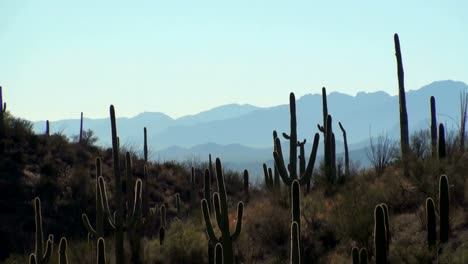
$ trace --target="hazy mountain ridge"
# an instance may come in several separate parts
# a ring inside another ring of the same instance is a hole
[[[289,131],[289,114],[288,95],[285,95],[285,104],[267,108],[256,107],[251,105],[229,104],[196,114],[174,119],[162,113],[145,112],[132,118],[119,118],[117,122],[121,142],[141,149],[143,138],[143,126],[148,127],[150,147],[153,151],[152,158],[166,160],[172,159],[185,160],[198,156],[206,157],[209,152],[236,163],[271,160],[272,131],[276,130],[280,133]],[[350,150],[363,151],[370,135],[375,136],[384,132],[397,140],[399,132],[398,96],[392,96],[384,92],[359,92],[354,96],[332,91],[328,96],[328,109],[333,118],[334,131],[337,136],[337,153],[342,151],[342,136],[337,123],[341,121],[347,131]],[[434,82],[416,90],[409,90],[406,94],[410,132],[429,127],[429,99],[431,95],[436,96],[438,118],[438,122],[446,123],[449,129],[456,127],[459,116],[459,92],[468,90],[466,83],[448,80]],[[322,122],[322,98],[320,94],[309,94],[296,99],[299,139],[307,138],[309,145],[317,129],[316,125]],[[100,145],[110,145],[110,121],[105,119],[85,119],[84,124],[85,129],[92,129],[99,139]],[[68,136],[77,135],[79,128],[79,119],[51,122],[52,132],[61,130]],[[35,131],[44,131],[44,122],[34,122]]]

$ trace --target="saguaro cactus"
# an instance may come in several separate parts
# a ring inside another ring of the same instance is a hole
[[[83,112],[81,112],[80,119],[80,123],[79,138],[79,143],[82,143],[83,137]]]
[[[353,264],[359,264],[359,249],[357,247],[353,247],[351,252],[352,260]]]
[[[46,127],[45,134],[46,136],[50,136],[50,125],[49,120],[46,120]]]
[[[389,251],[389,247],[391,239],[390,229],[389,220],[389,213],[388,206],[384,203],[381,204],[381,205],[384,210],[385,229],[386,231],[386,238],[387,252]]]
[[[58,259],[58,263],[61,264],[67,264],[68,262],[67,251],[67,241],[65,237],[62,237],[60,240],[59,246]]]
[[[243,173],[243,183],[244,193],[246,198],[246,202],[250,201],[249,200],[249,175],[247,170],[245,169]]]
[[[105,246],[105,242],[103,238],[101,236],[98,240],[97,247],[97,263],[100,264],[106,264]]]
[[[301,256],[300,241],[300,237],[299,224],[296,222],[292,222],[291,227],[291,243],[290,264],[300,264],[301,262]]]
[[[349,165],[349,153],[347,141],[347,136],[346,131],[340,121],[339,123],[338,123],[343,135],[344,144],[345,158],[345,175],[348,176],[349,176],[350,172]]]
[[[208,208],[210,212],[212,211],[211,200],[211,172],[209,169],[205,169],[204,178],[204,189],[203,193],[204,197],[208,202]],[[211,154],[210,156],[210,163],[211,161]]]
[[[360,264],[367,264],[368,262],[368,253],[366,249],[364,248],[362,248],[359,253],[359,260]]]
[[[97,239],[104,236],[104,210],[102,202],[102,194],[99,188],[99,178],[102,177],[101,159],[99,157],[95,159],[96,169],[96,206],[96,228],[93,228],[91,224],[87,215],[82,213],[82,219],[86,229],[91,236]]]
[[[35,245],[34,258],[37,263],[41,264],[48,263],[52,252],[52,241],[48,239],[44,248],[43,232],[42,225],[41,202],[39,197],[34,198],[35,221],[35,225],[36,229],[35,236]]]
[[[441,243],[445,243],[448,241],[449,233],[449,184],[448,179],[446,175],[442,175],[440,178],[439,183],[439,205],[440,225],[439,229],[440,235],[439,233],[440,241]]]
[[[268,190],[273,190],[274,183],[273,182],[273,177],[271,168],[268,168],[266,164],[264,162],[263,165],[263,169],[264,175],[265,185]]]
[[[5,121],[4,121],[6,109],[6,102],[3,102],[2,88],[0,85],[0,152],[3,152],[4,150],[4,143],[1,141],[4,139],[5,135]]]
[[[217,238],[211,221],[208,205],[208,201],[205,199],[202,200],[202,210],[209,239],[211,243],[221,243],[223,247],[224,264],[232,264],[234,260],[232,242],[238,238],[242,227],[243,203],[239,201],[237,209],[237,221],[234,233],[230,234],[227,195],[224,182],[224,178],[220,159],[216,158],[216,175],[218,188],[218,192],[214,194],[213,203],[214,201],[215,214],[218,225],[221,232],[221,237]]]
[[[387,264],[387,243],[386,232],[385,217],[385,213],[384,209],[381,205],[375,206],[374,217],[374,242],[375,254],[376,264]]]
[[[278,137],[276,137],[275,142],[275,150],[273,154],[276,166],[277,166],[278,172],[286,186],[290,186],[292,184],[293,180],[298,179],[300,184],[303,185],[309,181],[312,174],[316,157],[319,140],[319,135],[317,132],[315,135],[312,149],[307,166],[303,175],[298,176],[297,171],[297,135],[296,112],[295,98],[294,93],[290,93],[290,129],[291,131],[289,135],[283,133],[283,136],[290,141],[290,159],[287,170],[284,161],[281,147],[281,143]]]
[[[215,253],[214,257],[215,261],[215,264],[222,264],[224,263],[223,256],[223,248],[221,243],[217,243],[215,247]]]
[[[399,88],[399,101],[400,123],[400,138],[403,167],[405,176],[409,176],[408,166],[409,144],[409,139],[408,118],[406,104],[406,100],[404,82],[404,74],[400,44],[398,33],[394,35],[395,52],[397,63],[398,86]]]
[[[436,243],[436,219],[435,206],[434,202],[432,198],[427,198],[426,201],[426,219],[427,239],[429,249],[433,247]]]
[[[441,122],[441,124],[439,124],[439,132],[438,149],[439,159],[441,160],[445,158],[446,156],[446,150],[445,131],[444,126]]]
[[[430,99],[430,103],[431,123],[431,141],[432,153],[432,157],[435,158],[437,157],[437,137],[438,139],[437,132],[437,126],[436,107],[436,102],[434,96],[431,96]]]

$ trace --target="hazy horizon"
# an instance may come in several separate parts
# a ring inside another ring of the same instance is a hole
[[[288,103],[288,92],[295,91],[296,97],[318,93],[324,85],[328,91],[353,95],[361,91],[369,92],[383,91],[395,96],[397,89],[396,64],[394,55],[393,34],[398,32],[401,41],[407,91],[417,89],[434,81],[448,79],[466,82],[468,65],[468,39],[466,32],[468,3],[461,1],[423,1],[380,3],[365,1],[349,3],[311,3],[307,1],[294,1],[285,5],[276,1],[239,1],[235,3],[220,3],[216,1],[199,1],[195,3],[155,3],[151,1],[124,3],[117,1],[81,1],[77,3],[67,3],[60,1],[36,2],[10,2],[0,2],[0,53],[2,60],[0,67],[0,84],[9,109],[13,114],[31,120],[53,120],[78,118],[81,111],[89,118],[107,117],[109,104],[115,104],[118,117],[131,117],[143,112],[162,112],[174,118],[197,113],[222,105],[234,103],[266,107]]]

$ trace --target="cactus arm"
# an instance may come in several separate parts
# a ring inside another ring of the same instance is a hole
[[[89,233],[93,236],[96,236],[97,232],[96,231],[92,226],[87,215],[86,214],[82,214],[82,220],[84,225],[88,232]]]
[[[366,249],[364,248],[362,248],[359,253],[359,258],[360,264],[367,264],[368,262],[368,253]]]
[[[312,175],[315,163],[318,147],[320,137],[319,134],[320,133],[316,133],[314,137],[314,139],[311,154],[310,154],[308,163],[305,171],[301,178],[299,180],[301,185],[305,184],[305,183],[309,182]]]
[[[450,203],[449,198],[449,184],[448,179],[446,175],[442,175],[439,180],[439,213],[440,217],[439,226],[440,224],[439,233],[439,238],[441,243],[445,243],[448,241],[449,233],[449,207]]]
[[[211,182],[211,172],[209,169],[205,169],[204,178],[204,197],[208,202],[208,207],[211,213],[212,206],[211,203],[211,196],[210,192]],[[210,162],[211,160],[211,155],[210,157]]]
[[[273,188],[274,184],[273,186],[274,183],[273,182],[273,173],[271,168],[268,168],[269,183],[272,188]]]
[[[41,202],[39,196],[34,199],[35,219],[35,225],[36,229],[35,238],[35,251],[34,255],[38,258],[41,259],[43,256],[44,247],[43,242],[42,220],[41,209]]]
[[[271,187],[270,184],[268,171],[267,166],[264,162],[263,165],[263,171],[265,180],[265,184],[268,190]]]
[[[227,200],[226,199],[227,195],[224,180],[222,169],[221,162],[219,158],[217,158],[216,161],[216,174],[218,186],[219,198],[218,200],[219,202],[223,226],[222,231],[227,233],[228,236],[229,234],[229,225]]]
[[[109,223],[114,230],[116,226],[115,223],[115,214],[113,214],[111,213],[109,205],[108,200],[106,185],[104,178],[101,175],[98,179],[99,189],[100,194],[101,192],[101,205],[104,210],[105,214],[107,217]]]
[[[49,238],[46,243],[45,250],[40,260],[40,263],[48,263],[49,260],[52,253],[52,242]]]
[[[279,174],[283,181],[286,185],[290,185],[292,181],[289,178],[287,170],[285,166],[281,147],[281,143],[278,137],[275,140],[275,145],[276,149],[273,153],[274,158],[277,169]]]
[[[291,137],[287,134],[283,132],[282,135],[286,140],[290,140]]]
[[[127,207],[129,212],[134,206],[134,199],[136,196],[134,198],[134,191],[132,187],[135,186],[133,182],[132,175],[132,164],[131,157],[129,152],[126,152],[125,156],[126,180],[126,193]],[[132,215],[128,213],[126,213],[130,216]]]
[[[217,239],[214,231],[213,226],[211,222],[210,214],[208,206],[208,203],[206,199],[202,199],[201,205],[202,205],[203,218],[204,218],[206,229],[210,241],[217,241]]]
[[[231,239],[234,240],[235,240],[239,237],[242,227],[243,208],[244,207],[243,202],[239,202],[238,204],[237,211],[237,219],[236,223],[235,232],[231,235]]]
[[[325,131],[324,127],[318,124],[317,123],[317,127],[320,132],[324,133]]]
[[[134,205],[132,213],[131,222],[130,222],[132,226],[133,226],[139,222],[141,222],[142,216],[142,182],[139,178],[136,182],[134,190],[134,201],[133,205]]]
[[[436,231],[436,219],[435,208],[435,204],[432,198],[427,198],[426,201],[426,220],[427,238],[428,246],[430,250],[436,243],[436,236],[437,238]]]
[[[289,151],[290,153],[289,157],[290,177],[291,179],[295,179],[298,177],[297,172],[297,127],[296,112],[296,108],[295,95],[291,91],[289,101],[290,99],[290,147]]]

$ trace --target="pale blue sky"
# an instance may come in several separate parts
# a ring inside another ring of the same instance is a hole
[[[115,104],[118,116],[133,116],[144,111],[161,111],[173,117],[194,113],[227,103],[247,103],[259,106],[269,106],[288,103],[288,92],[293,91],[299,96],[309,93],[319,93],[323,85],[330,91],[337,91],[354,95],[359,91],[383,90],[391,94],[396,94],[397,86],[393,41],[393,33],[399,33],[401,42],[408,89],[415,89],[436,80],[450,79],[468,82],[468,1],[258,1],[252,0],[222,1],[218,0],[176,1],[118,1],[114,0],[44,1],[1,0],[0,5],[0,83],[4,88],[4,98],[13,114],[32,120],[78,118],[81,110],[89,117],[107,117],[110,103]]]

